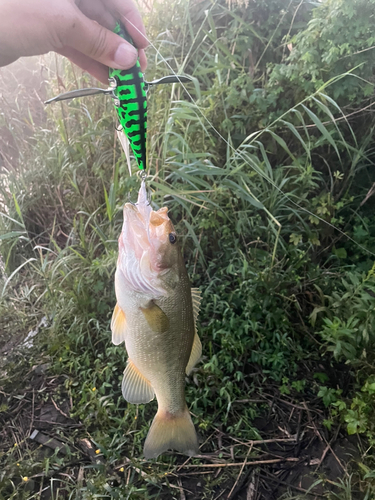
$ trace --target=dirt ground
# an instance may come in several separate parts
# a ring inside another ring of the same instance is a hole
[[[359,455],[360,442],[357,436],[348,437],[345,431],[339,427],[329,433],[323,425],[324,411],[319,408],[317,401],[296,401],[285,395],[281,396],[276,387],[269,386],[258,401],[269,408],[262,417],[255,420],[254,424],[263,439],[243,443],[218,429],[214,429],[214,437],[218,442],[218,450],[223,446],[230,453],[205,454],[205,445],[201,446],[200,465],[192,465],[191,459],[178,455],[176,466],[160,496],[164,499],[177,498],[169,493],[178,490],[180,500],[201,500],[207,476],[213,485],[211,499],[242,500],[277,500],[288,492],[293,495],[310,493],[307,498],[323,498],[330,491],[335,489],[334,483],[348,474],[347,467],[355,462]],[[67,474],[76,478],[77,484],[83,483],[83,466],[98,462],[95,447],[83,425],[69,416],[73,403],[68,397],[64,388],[64,376],[57,377],[50,374],[50,363],[41,363],[17,374],[12,387],[12,371],[21,357],[27,357],[28,350],[24,348],[25,336],[20,335],[0,344],[0,375],[3,380],[7,376],[10,383],[0,389],[0,461],[15,445],[26,448],[40,458],[51,456],[59,448],[59,454],[72,456],[72,460],[65,462],[62,467],[30,478],[29,491],[40,492],[40,498],[47,500],[52,498],[50,488],[42,488],[52,476],[56,485]],[[145,474],[130,458],[124,457],[124,463],[114,467],[102,462],[107,468],[113,487],[125,479],[120,469],[125,464],[130,464],[137,474]],[[249,451],[242,456],[234,455],[235,446],[241,446]],[[253,400],[241,400],[235,402],[238,411]],[[228,480],[225,474],[229,467],[233,471]],[[15,476],[10,478],[16,485],[21,479]],[[321,483],[314,485],[321,478]]]

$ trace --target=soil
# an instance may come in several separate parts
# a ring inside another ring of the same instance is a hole
[[[202,445],[199,465],[192,465],[191,460],[181,455],[177,456],[175,472],[166,479],[181,500],[200,500],[209,483],[213,484],[210,499],[243,500],[277,500],[289,491],[293,495],[310,493],[307,498],[323,498],[327,492],[336,490],[334,484],[347,475],[347,468],[359,458],[359,438],[355,436],[348,437],[344,429],[337,428],[329,432],[322,424],[325,415],[317,400],[294,400],[290,397],[278,393],[277,388],[272,386],[265,390],[259,401],[268,405],[268,412],[253,422],[262,439],[243,443],[241,448],[248,451],[241,456],[234,454],[235,447],[241,446],[241,442],[216,428],[213,439],[217,439],[217,449],[224,447],[230,453],[209,453],[206,445]],[[0,466],[2,453],[6,454],[15,444],[36,452],[39,459],[50,456],[58,447],[59,453],[75,457],[60,470],[56,468],[52,473],[56,478],[54,485],[59,486],[59,480],[68,470],[78,483],[82,482],[83,466],[98,462],[94,445],[81,423],[70,416],[72,404],[64,388],[65,376],[56,377],[50,374],[50,364],[46,362],[33,367],[22,375],[24,383],[14,387],[0,388]],[[24,339],[21,335],[0,346],[1,368],[2,374],[6,373],[7,365],[13,362]],[[113,487],[124,479],[119,467],[110,466],[101,459],[113,480]],[[150,493],[160,494],[155,498],[172,499],[167,483],[161,493],[150,485]],[[41,488],[42,477],[35,477],[30,482],[29,491],[38,492]],[[40,498],[47,500],[54,497],[48,489]],[[243,400],[234,403],[239,407],[251,401]],[[16,485],[20,478],[12,477]],[[134,465],[135,472],[143,473]],[[357,498],[362,498],[359,492]]]

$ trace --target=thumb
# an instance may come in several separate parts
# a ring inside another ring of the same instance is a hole
[[[102,26],[96,22],[88,18],[77,8],[76,17],[69,30],[66,37],[66,45],[103,64],[106,66],[118,69],[127,69],[131,67],[136,63],[138,56],[136,48],[117,35]]]

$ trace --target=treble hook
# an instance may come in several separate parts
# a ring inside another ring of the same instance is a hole
[[[152,194],[147,184],[147,180],[148,176],[146,170],[142,170],[144,169],[137,171],[137,174],[140,178],[142,180],[140,181],[145,183],[146,190],[147,194],[147,197],[148,205],[151,205],[151,198]]]
[[[44,102],[44,104],[49,104],[53,102],[61,101],[66,100],[82,97],[96,95],[100,94],[109,95],[113,98],[116,99],[114,92],[117,86],[117,81],[112,77],[109,81],[109,88],[105,89],[93,87],[80,89],[77,89],[60,94]]]
[[[137,172],[137,176],[140,178],[141,182],[144,182],[145,184],[147,195],[147,203],[150,207],[151,203],[151,200],[152,194],[150,189],[148,188],[147,184],[146,180],[147,181],[148,176],[145,170],[142,169]],[[135,206],[136,204],[137,206],[137,202],[132,202],[130,195],[130,192],[128,192],[128,202]]]
[[[89,96],[102,94],[111,96],[114,100],[115,105],[119,107],[120,103],[114,92],[117,87],[117,82],[115,78],[109,78],[109,87],[105,89],[94,87],[77,89],[60,94],[44,102],[44,104],[49,104],[55,102]],[[185,83],[193,81],[191,77],[184,75],[169,75],[150,82],[144,81],[146,93],[151,86],[162,84],[179,83]]]

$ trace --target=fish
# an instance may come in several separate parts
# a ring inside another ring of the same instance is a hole
[[[115,276],[115,290],[117,302],[111,319],[112,341],[116,346],[125,343],[128,359],[122,382],[122,395],[128,403],[145,404],[157,397],[158,409],[148,433],[144,446],[144,455],[146,459],[155,458],[171,448],[189,456],[197,455],[199,449],[198,438],[185,399],[185,376],[190,373],[201,357],[202,347],[197,331],[196,324],[200,306],[200,290],[191,287],[174,226],[168,215],[167,206],[154,211],[148,201],[146,185],[143,179],[136,204],[126,203],[123,210],[123,225],[119,240],[119,251]]]

